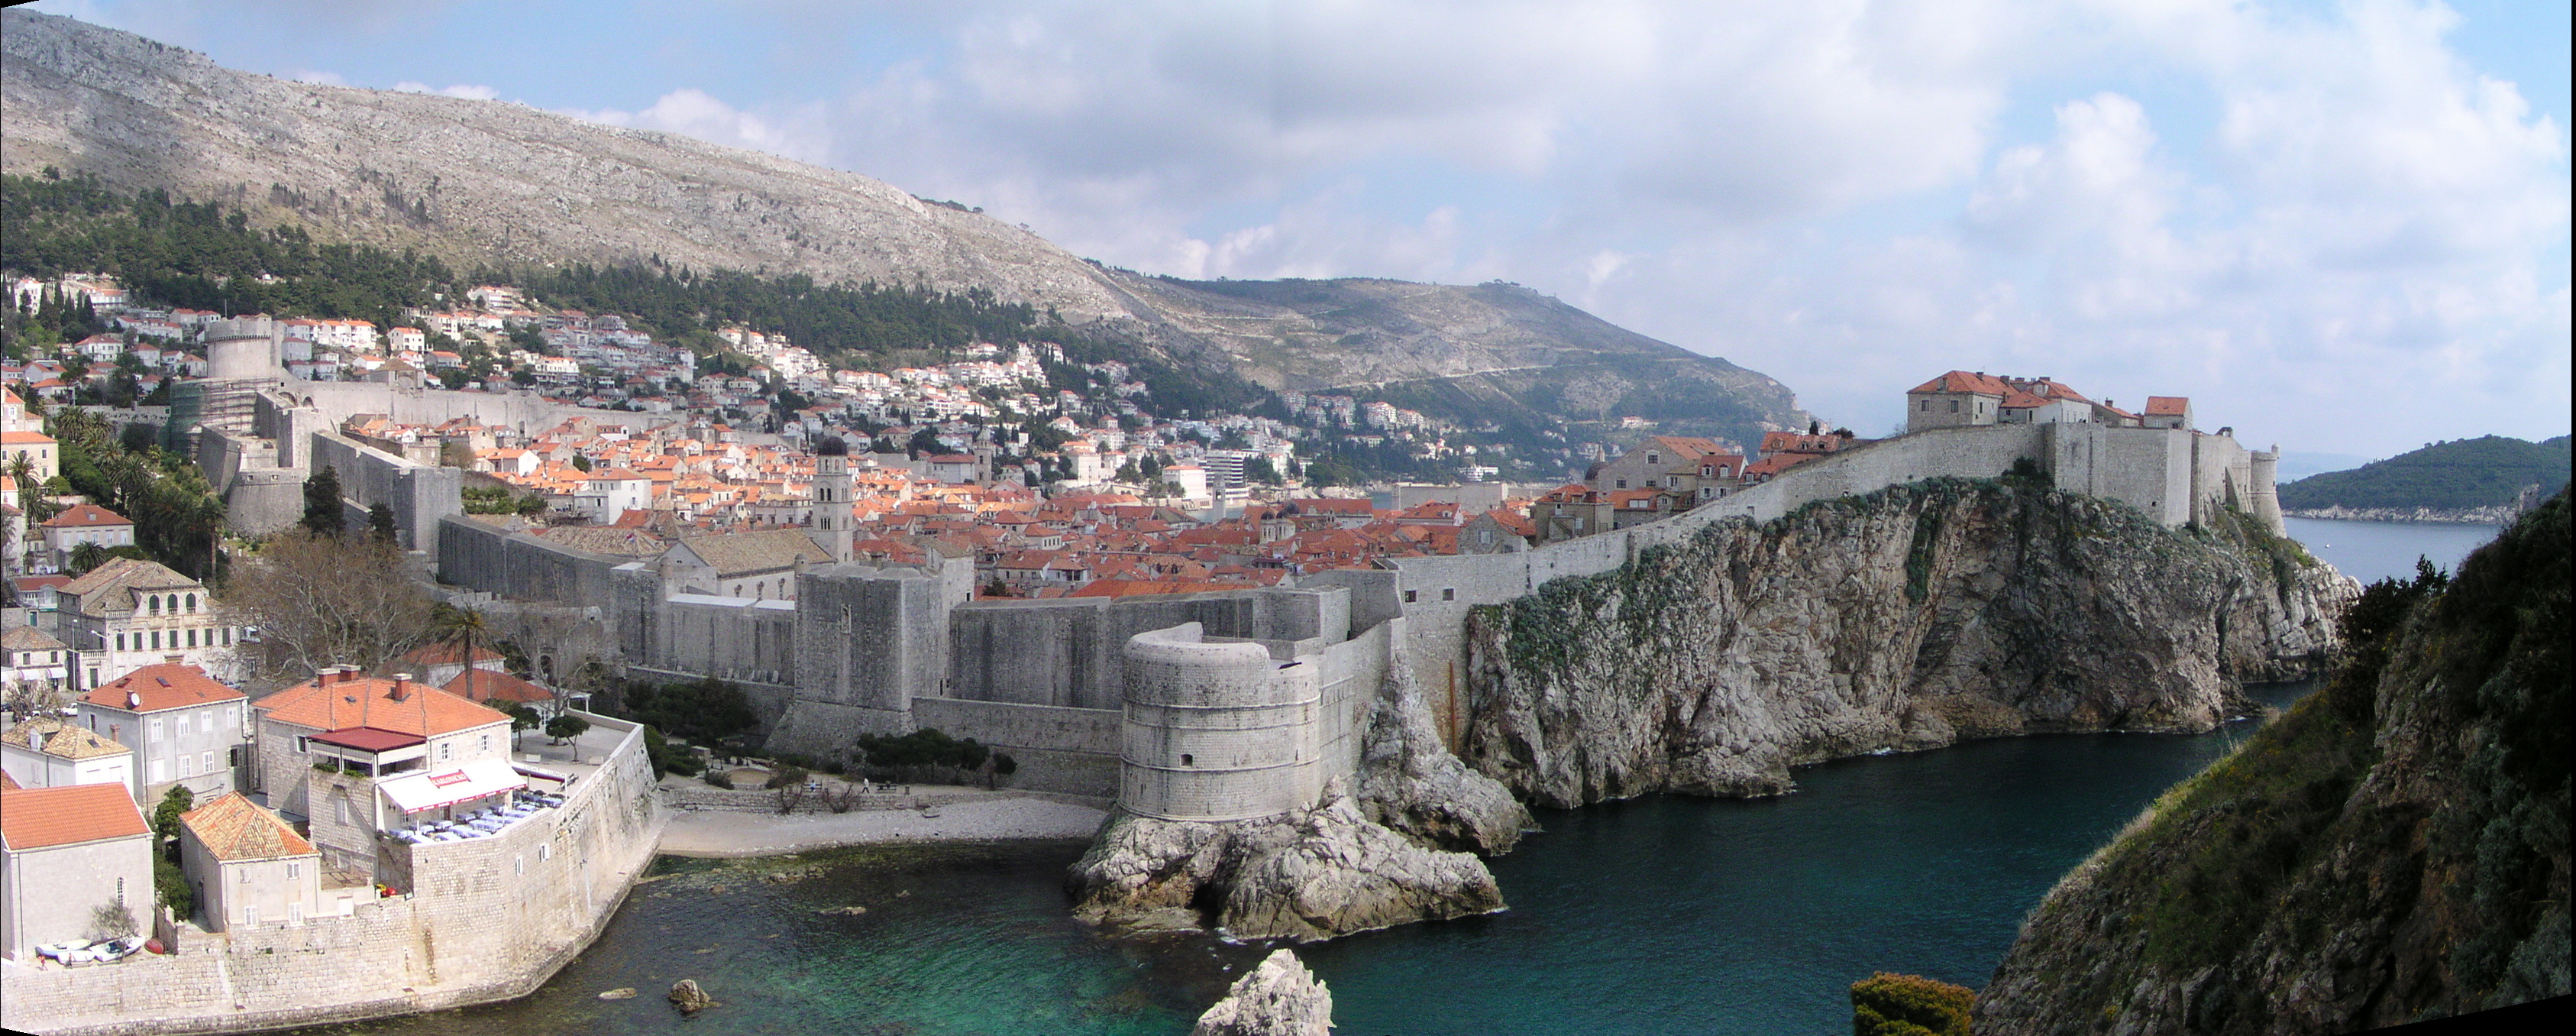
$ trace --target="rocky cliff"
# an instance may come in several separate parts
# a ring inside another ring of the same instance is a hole
[[[2437,576],[2373,585],[2346,619],[2351,657],[2323,687],[2207,771],[2167,792],[2111,844],[2069,874],[2032,914],[1974,1010],[1979,1034],[2339,1034],[2570,993],[2569,891],[2570,727],[2568,499],[2564,491],[2469,558],[2447,587]]]
[[[1365,391],[1469,427],[1537,422],[1538,428],[1635,414],[1664,420],[1664,431],[1757,440],[1762,430],[1806,425],[1788,390],[1766,376],[1616,327],[1539,293],[1505,284],[1450,286],[1379,280],[1194,282],[1144,276],[1084,260],[1028,231],[956,205],[929,202],[870,177],[671,135],[606,126],[512,103],[289,82],[221,67],[203,55],[62,17],[9,9],[0,19],[0,168],[19,175],[86,173],[127,191],[155,190],[244,208],[256,225],[295,224],[321,240],[417,248],[466,271],[493,263],[638,263],[654,256],[673,266],[807,274],[822,282],[920,284],[951,291],[982,287],[1189,363],[1224,367],[1272,389]]]
[[[2333,619],[2359,587],[2296,546],[2233,517],[2219,530],[2170,530],[2122,505],[2019,481],[1932,480],[1808,506],[1773,522],[1720,521],[1680,543],[1648,549],[1610,574],[1554,580],[1514,604],[1478,609],[1469,620],[1470,715],[1460,755],[1526,800],[1560,807],[1659,791],[1728,796],[1777,794],[1792,787],[1791,766],[1873,751],[1928,749],[1968,737],[2069,730],[2201,730],[2251,709],[2239,682],[2301,677],[2336,649]]]
[[[1512,848],[1529,822],[1528,814],[1500,785],[1467,769],[1442,747],[1407,669],[1400,665],[1390,674],[1374,706],[1355,795],[1345,794],[1345,781],[1335,780],[1317,807],[1274,817],[1226,823],[1172,821],[1113,811],[1067,878],[1077,917],[1126,933],[1219,929],[1239,938],[1284,938],[1304,942],[1407,923],[1493,912],[1505,906],[1495,879],[1474,853],[1499,853]]]
[[[1191,1031],[1191,1036],[1330,1036],[1332,1003],[1328,988],[1305,967],[1292,950],[1280,948],[1230,986],[1227,995],[1203,1013]]]

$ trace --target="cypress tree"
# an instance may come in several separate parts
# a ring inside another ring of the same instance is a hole
[[[336,536],[344,532],[344,518],[341,486],[335,470],[327,465],[304,483],[305,507],[301,525],[316,534]]]

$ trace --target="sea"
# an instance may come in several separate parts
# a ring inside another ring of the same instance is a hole
[[[1656,796],[1537,815],[1541,831],[1490,864],[1510,905],[1501,914],[1366,933],[1298,949],[1333,993],[1337,1032],[1375,1036],[1551,1034],[1822,1034],[1848,1030],[1848,985],[1879,970],[1912,973],[1982,987],[2044,891],[2164,790],[2227,752],[2261,721],[2250,716],[2203,735],[2078,734],[1985,740],[1927,752],[1846,759],[1799,769],[1795,794],[1754,801]],[[721,1003],[685,1022],[699,1036],[742,1034],[1179,1036],[1231,980],[1274,948],[1202,935],[1109,940],[1069,918],[1061,879],[1083,847],[1075,841],[859,847],[749,862],[662,858],[594,945],[536,994],[509,1003],[303,1031],[312,1034],[621,1034],[672,1031],[677,1019],[662,995],[677,978],[694,978]],[[2291,531],[2321,557],[2363,580],[2411,575],[2418,555],[2451,569],[2495,527],[2291,520]],[[2310,688],[2304,682],[2251,688],[2268,705],[2287,705]],[[600,1000],[601,991],[636,989],[633,999]]]

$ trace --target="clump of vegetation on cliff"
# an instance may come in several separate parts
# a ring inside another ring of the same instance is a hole
[[[1914,975],[1902,975],[1883,972],[1853,984],[1849,992],[1854,1008],[1854,1036],[1969,1036],[1974,992],[1968,988]]]
[[[2423,563],[2414,579],[2373,584],[2341,622],[2347,656],[2322,688],[2205,772],[2171,789],[2111,845],[2079,867],[2034,912],[1978,1009],[1981,1032],[2053,1032],[2112,1019],[2148,1032],[2174,1023],[2201,1032],[2342,1032],[2568,993],[2570,504],[2564,492],[2472,555],[2453,579]]]

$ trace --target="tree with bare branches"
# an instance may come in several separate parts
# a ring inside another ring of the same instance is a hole
[[[372,671],[434,639],[431,597],[404,574],[401,548],[372,537],[339,537],[294,530],[269,538],[252,558],[235,571],[225,597],[244,623],[259,628],[260,642],[243,648],[243,661],[258,678],[302,680],[324,665],[353,665]]]

